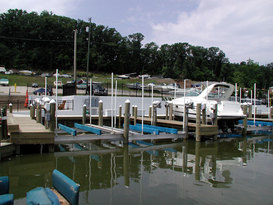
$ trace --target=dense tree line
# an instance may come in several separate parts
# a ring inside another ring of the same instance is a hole
[[[267,88],[273,85],[273,63],[266,66],[261,66],[250,59],[239,64],[230,63],[224,52],[216,47],[205,48],[200,46],[193,46],[187,43],[176,43],[172,45],[165,44],[160,47],[153,42],[142,45],[144,37],[141,33],[137,33],[124,37],[115,29],[91,23],[90,66],[91,72],[113,72],[118,74],[135,72],[140,73],[147,73],[153,75],[159,75],[176,79],[188,79],[197,80],[224,81],[232,83],[236,82],[243,87],[252,87],[255,81],[258,88]],[[14,9],[0,15],[0,64],[7,68],[28,69],[53,72],[57,68],[62,72],[72,72],[73,68],[74,30],[77,29],[77,68],[85,71],[87,62],[88,36],[86,29],[90,23],[83,21],[55,15],[45,10],[39,14],[35,12],[27,13],[26,11]]]

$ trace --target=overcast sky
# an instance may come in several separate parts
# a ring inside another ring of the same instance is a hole
[[[27,10],[28,12],[35,11],[39,13],[44,10],[52,11],[54,14],[66,16],[87,21],[90,16],[94,23],[103,25],[114,28],[124,36],[139,32],[145,36],[144,44],[152,41],[156,42],[159,46],[166,43],[171,44],[179,42],[186,42],[192,45],[208,47],[218,47],[223,50],[229,60],[237,63],[251,59],[260,64],[265,64],[273,62],[273,0],[0,0],[0,12],[2,13],[15,8]]]

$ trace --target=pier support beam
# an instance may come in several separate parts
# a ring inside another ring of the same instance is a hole
[[[56,122],[55,116],[56,110],[56,105],[55,101],[51,101],[53,102],[50,102],[50,118],[49,125],[50,131],[54,131],[55,130]]]
[[[244,105],[243,108],[243,114],[246,115],[246,116],[243,121],[243,133],[241,134],[246,135],[247,133],[247,105]]]
[[[85,124],[86,120],[86,106],[84,103],[82,111],[82,124]],[[91,114],[91,113],[90,112],[90,114]]]
[[[125,102],[125,106],[124,121],[124,143],[127,144],[128,144],[129,131],[130,115],[130,102],[131,101],[127,100]]]
[[[201,104],[199,104],[201,103],[197,104],[196,109],[196,134],[195,132],[196,137],[196,141],[199,142],[201,141],[201,134],[200,136],[201,132],[200,134],[201,121],[200,117],[201,113]]]
[[[98,124],[99,126],[103,126],[103,102],[101,99],[99,102],[99,117]]]

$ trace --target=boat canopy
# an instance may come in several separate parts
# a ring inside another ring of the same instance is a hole
[[[222,83],[215,83],[207,87],[199,96],[205,99],[212,100],[228,100],[228,99],[232,94],[234,90],[234,85],[228,83],[224,83],[224,82]]]

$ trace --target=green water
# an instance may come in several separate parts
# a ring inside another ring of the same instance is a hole
[[[8,175],[10,179],[10,192],[14,193],[16,200],[15,204],[25,204],[26,192],[38,186],[51,187],[51,174],[53,169],[59,170],[81,185],[80,204],[153,204],[273,204],[273,146],[272,137],[265,137],[218,140],[217,142],[209,141],[198,143],[192,141],[170,144],[160,144],[147,148],[123,148],[107,149],[100,144],[84,145],[91,151],[77,152],[56,152],[52,154],[33,154],[17,156],[0,162],[0,175]]]

